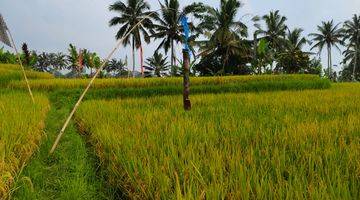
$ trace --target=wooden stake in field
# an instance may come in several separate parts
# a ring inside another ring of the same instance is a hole
[[[184,109],[187,111],[191,110],[191,102],[189,98],[190,90],[190,49],[188,43],[188,42],[190,35],[190,30],[188,24],[188,20],[186,16],[182,16],[181,18],[181,22],[183,27],[184,33],[184,40],[183,59],[183,87],[184,85],[183,94],[183,99]]]
[[[183,93],[183,99],[184,109],[187,111],[191,110],[191,102],[189,97],[190,91],[190,58],[189,53],[188,51],[184,49],[183,52],[183,74],[184,78],[183,82],[184,86]]]
[[[26,73],[19,54],[15,43],[11,33],[6,24],[1,14],[0,15],[0,41],[12,48],[14,48],[19,64],[21,67],[24,78],[26,82],[29,93],[33,103],[35,103],[34,97],[28,80]],[[10,41],[9,39],[10,36]]]
[[[90,88],[94,81],[106,65],[106,64],[111,58],[116,51],[121,45],[124,39],[130,35],[132,31],[138,27],[143,21],[149,18],[153,15],[157,13],[158,9],[157,11],[152,12],[141,20],[130,30],[128,32],[124,37],[119,40],[115,47],[106,58],[100,67],[96,72],[83,92],[74,107],[67,119],[61,130],[54,143],[50,151],[51,155],[55,150],[58,144],[66,129],[75,113],[82,101],[86,94]]]

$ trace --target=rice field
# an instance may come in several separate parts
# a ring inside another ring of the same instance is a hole
[[[265,75],[259,76],[208,77],[191,77],[191,98],[194,109],[190,112],[183,112],[182,107],[182,78],[118,79],[97,79],[76,115],[76,125],[90,146],[82,148],[83,152],[95,150],[100,166],[100,173],[105,175],[111,191],[121,191],[125,198],[138,199],[360,199],[360,175],[360,84],[330,84],[329,80],[310,75]],[[83,196],[89,188],[88,196],[99,191],[86,183],[88,173],[95,180],[95,170],[91,166],[74,166],[70,161],[67,168],[55,162],[59,172],[46,176],[48,157],[48,149],[52,142],[48,140],[31,166],[19,184],[21,188],[12,188],[23,166],[32,162],[30,158],[38,148],[43,135],[44,121],[49,109],[49,100],[56,109],[70,108],[88,82],[88,79],[56,79],[45,73],[27,71],[32,89],[36,90],[36,106],[32,106],[19,67],[14,65],[0,65],[0,102],[0,199],[6,198],[14,190],[19,190],[14,198],[41,197],[58,194],[66,197]],[[67,114],[53,110],[54,119],[47,122],[52,134],[56,134],[63,121],[54,113]],[[74,148],[79,142],[69,136],[60,152]],[[73,180],[74,190],[54,187],[58,185],[68,185],[73,174],[82,178]],[[49,160],[71,159],[73,151],[64,155],[60,153]],[[85,169],[72,172],[66,169]],[[44,190],[45,185],[53,188]],[[76,189],[76,184],[84,186]]]
[[[0,64],[0,87],[6,87],[9,82],[14,81],[20,81],[22,82],[18,84],[20,85],[24,85],[26,86],[25,82],[21,81],[24,80],[24,79],[21,67],[18,65],[4,64]],[[31,70],[26,70],[26,74],[29,79],[40,79],[48,81],[48,79],[52,79],[54,78],[51,74],[33,71]]]
[[[120,189],[129,199],[360,199],[360,84],[337,84],[328,90],[284,91],[261,93],[200,94],[191,96],[193,109],[190,113],[182,110],[182,96],[166,96],[141,99],[111,100],[95,100],[84,102],[76,116],[80,130],[88,135],[89,141],[93,146],[101,162],[101,168],[107,175],[111,186]]]
[[[264,75],[260,76],[239,76],[217,77],[191,77],[191,86],[206,86],[210,87],[215,86],[226,86],[233,87],[239,85],[250,87],[257,87],[264,90],[275,90],[283,88],[286,89],[313,89],[330,88],[330,82],[315,75]],[[159,78],[137,79],[96,79],[92,87],[94,89],[103,89],[116,88],[120,89],[129,88],[134,88],[138,89],[163,87],[182,88],[183,80],[181,77],[176,78]],[[51,91],[69,89],[80,89],[85,88],[90,81],[89,79],[55,79],[51,81],[47,80],[38,79],[31,81],[31,87],[36,90]],[[8,87],[14,89],[26,89],[26,85],[21,81],[13,81],[9,83]]]
[[[38,147],[39,142],[43,135],[44,121],[46,114],[49,109],[49,103],[46,97],[42,95],[37,95],[35,99],[37,105],[33,105],[30,98],[27,93],[17,92],[5,92],[0,95],[0,199],[3,199],[7,197],[11,185],[14,181],[18,173],[22,168],[23,166]]]

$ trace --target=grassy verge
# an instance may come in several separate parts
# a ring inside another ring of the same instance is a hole
[[[34,156],[19,177],[13,190],[13,199],[35,199],[39,200],[56,199],[85,199],[111,199],[111,192],[107,193],[103,186],[102,178],[97,175],[97,160],[89,148],[87,148],[83,138],[77,132],[72,123],[68,128],[59,146],[54,155],[50,156],[49,151],[53,142],[65,119],[73,102],[65,101],[67,100],[59,101],[63,97],[55,94],[49,95],[52,103],[52,107],[46,120],[46,138],[43,140],[38,153]],[[62,103],[55,103],[60,101]]]
[[[0,95],[0,199],[7,198],[10,186],[14,181],[16,175],[38,147],[39,142],[43,136],[44,120],[49,109],[49,103],[46,97],[42,96],[36,95],[36,105],[33,104],[29,96],[26,93],[6,91]]]
[[[102,164],[102,169],[108,174],[110,183],[124,192],[129,198],[146,199],[302,199],[358,199],[360,195],[360,166],[358,160],[360,156],[360,84],[337,85],[333,90],[293,91],[252,94],[197,95],[192,97],[193,111],[187,112],[182,111],[182,100],[180,96],[170,96],[153,98],[104,101],[89,101],[84,103],[76,116],[83,131],[90,134],[90,140],[95,148]]]

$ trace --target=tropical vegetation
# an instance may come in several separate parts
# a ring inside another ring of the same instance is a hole
[[[0,199],[360,199],[360,127],[360,87],[358,83],[332,83],[331,81],[360,81],[360,17],[357,13],[343,23],[328,18],[307,35],[301,27],[289,26],[288,19],[282,12],[273,9],[262,16],[250,16],[245,13],[240,0],[219,0],[215,7],[196,2],[187,5],[178,0],[149,1],[145,0],[116,0],[108,7],[111,17],[106,25],[114,28],[114,36],[121,48],[130,45],[132,54],[129,65],[127,57],[103,58],[101,53],[69,43],[67,52],[41,52],[24,43],[18,55],[0,47]],[[75,113],[54,153],[49,155],[51,147],[69,113]],[[333,60],[334,49],[341,51],[343,69],[337,73]],[[144,45],[157,42],[149,57],[144,58]],[[35,105],[30,99],[24,73],[28,78],[29,84],[35,96]],[[76,103],[90,80],[92,84],[81,103]],[[324,70],[321,60],[323,49],[326,48],[327,62]],[[186,100],[192,111],[180,109]],[[24,72],[18,64],[18,57],[24,65]],[[80,106],[78,111],[71,112],[74,105]],[[139,50],[139,63],[135,60]],[[156,11],[154,4],[161,8]]]
[[[110,27],[118,27],[114,38],[122,40],[124,46],[131,44],[132,48],[132,69],[129,68],[127,60],[115,59],[108,61],[105,68],[101,73],[101,77],[125,77],[134,76],[151,77],[178,76],[183,73],[182,68],[183,60],[177,56],[182,52],[176,52],[176,47],[180,44],[184,45],[184,31],[180,20],[185,16],[192,17],[188,24],[191,30],[191,35],[187,43],[191,51],[191,76],[241,75],[280,74],[308,73],[325,76],[334,81],[355,81],[360,79],[360,33],[360,18],[358,14],[354,14],[352,18],[342,23],[336,23],[332,20],[324,21],[317,27],[317,31],[308,35],[302,35],[304,29],[300,28],[288,29],[287,18],[279,10],[271,11],[263,16],[254,16],[251,21],[253,26],[253,34],[248,34],[251,24],[243,22],[246,15],[242,13],[242,3],[238,0],[220,0],[218,8],[211,7],[203,3],[195,3],[181,6],[179,0],[167,0],[159,1],[160,10],[153,10],[147,0],[128,0],[124,1],[117,1],[109,6],[109,10],[116,15],[109,22]],[[97,53],[84,49],[79,49],[73,45],[69,45],[68,54],[60,53],[38,53],[29,49],[28,44],[23,44],[21,56],[22,60],[25,65],[38,71],[49,72],[61,77],[92,77],[103,61]],[[333,70],[333,49],[340,49],[344,47],[343,69],[338,72]],[[153,56],[145,59],[143,53],[144,42],[147,43],[159,40],[159,44]],[[0,63],[16,64],[16,55],[0,48]],[[321,62],[317,62],[325,47],[327,55],[326,69],[323,71]],[[140,72],[137,72],[135,57],[136,49],[140,50]],[[305,50],[310,45],[310,51]],[[163,50],[164,54],[159,52]]]

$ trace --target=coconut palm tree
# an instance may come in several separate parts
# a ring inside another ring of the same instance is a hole
[[[244,45],[245,41],[243,40],[248,34],[248,29],[246,25],[239,20],[236,19],[239,10],[242,4],[237,0],[221,0],[219,9],[211,7],[207,7],[207,12],[203,17],[203,21],[199,25],[200,28],[205,31],[203,33],[207,36],[208,40],[202,41],[199,42],[201,54],[200,55],[204,57],[208,56],[212,56],[216,54],[220,55],[223,64],[221,74],[225,74],[225,68],[228,64],[230,56],[243,53],[246,45]]]
[[[261,27],[257,26],[258,30],[256,30],[256,33],[261,36],[265,37],[269,43],[270,46],[273,50],[278,51],[282,47],[284,43],[284,39],[286,35],[287,26],[285,23],[287,19],[286,17],[279,14],[279,10],[275,11],[272,11],[268,14],[263,16],[262,18],[265,22],[266,29],[261,29]]]
[[[200,14],[204,11],[202,3],[194,3],[185,7],[181,9],[180,5],[178,0],[164,0],[163,4],[160,2],[161,11],[160,16],[156,18],[157,23],[154,27],[157,32],[151,36],[157,39],[163,39],[157,49],[157,52],[161,48],[165,49],[165,53],[168,53],[169,49],[171,49],[171,70],[173,74],[174,72],[175,64],[176,60],[175,51],[175,42],[178,43],[183,41],[183,28],[180,23],[180,20],[182,16],[191,14],[196,17],[200,17]],[[193,24],[189,23],[189,27],[194,31],[195,30]]]
[[[125,68],[126,64],[126,62],[120,59],[120,60],[113,59],[109,61],[106,66],[105,69],[108,73],[111,73],[116,77],[126,76],[127,74],[127,69]]]
[[[293,47],[295,49],[302,50],[305,44],[309,42],[308,41],[305,37],[302,36],[303,29],[299,28],[295,28],[294,30],[288,30],[288,32],[286,36],[287,41],[287,45],[289,45]]]
[[[340,23],[335,25],[333,20],[326,22],[322,21],[322,25],[317,26],[318,32],[319,33],[313,33],[308,36],[310,36],[314,38],[312,40],[316,43],[312,46],[311,50],[317,48],[319,53],[320,55],[323,49],[325,45],[327,49],[328,62],[328,66],[327,73],[328,71],[328,76],[331,77],[332,71],[332,52],[331,50],[333,46],[337,48],[340,52],[339,44],[343,44],[342,39],[343,35],[342,30],[343,29],[339,28]]]
[[[169,64],[167,61],[167,57],[164,57],[161,53],[155,52],[153,56],[149,58],[148,57],[146,64],[149,66],[145,66],[146,72],[145,71],[146,76],[153,76],[160,77],[167,76],[167,72],[169,69]]]
[[[80,48],[79,52],[76,47],[72,44],[69,44],[69,48],[68,49],[69,53],[67,56],[67,61],[69,64],[68,68],[73,71],[76,72],[77,76],[80,77],[83,69],[83,52]]]
[[[111,5],[108,10],[116,12],[120,15],[119,16],[112,18],[109,23],[110,26],[120,26],[120,27],[116,35],[116,39],[122,38],[131,31],[131,34],[124,38],[123,45],[126,46],[131,43],[132,47],[133,63],[133,77],[135,77],[135,49],[140,49],[141,69],[143,73],[143,58],[142,39],[142,35],[145,42],[148,43],[150,42],[150,33],[153,26],[152,19],[151,21],[152,13],[157,14],[151,11],[150,10],[150,5],[143,0],[127,0],[127,4],[123,3],[122,1],[118,1]]]
[[[360,55],[359,57],[360,51],[360,16],[359,16],[355,14],[352,19],[345,22],[344,27],[344,42],[347,42],[347,49],[344,53],[345,57],[344,61],[346,62],[350,60],[350,61],[353,66],[352,72],[353,76],[353,80],[355,80],[356,72],[359,62]]]
[[[272,59],[272,62],[270,62],[271,68],[271,72],[273,67],[274,62],[278,57],[278,55],[282,50],[284,46],[285,42],[286,30],[288,29],[286,24],[287,18],[284,16],[280,15],[279,9],[275,11],[271,11],[269,14],[265,15],[261,18],[265,23],[265,29],[261,28],[260,24],[257,23],[255,26],[257,29],[255,32],[255,34],[262,37],[262,38],[267,40],[269,45],[269,55]]]
[[[283,49],[279,54],[278,57],[277,70],[282,71],[288,73],[297,73],[304,69],[305,72],[305,67],[309,65],[310,61],[309,52],[303,52],[302,49],[307,42],[308,42],[306,38],[301,35],[303,31],[302,29],[298,28],[297,28],[292,31],[288,30],[288,33],[286,34],[286,38]]]
[[[96,70],[100,68],[101,64],[101,58],[96,54],[98,53],[86,51],[85,50],[83,51],[84,57],[84,61],[86,65],[90,70],[90,76],[94,75],[93,73],[93,69],[95,69]]]

